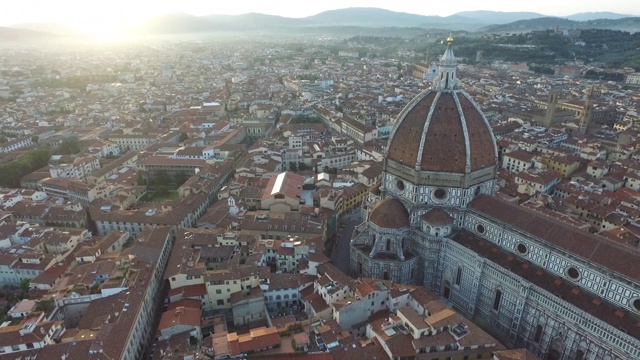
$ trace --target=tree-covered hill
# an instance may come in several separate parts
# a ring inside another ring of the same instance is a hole
[[[486,36],[479,38],[456,39],[456,56],[475,59],[476,51],[481,50],[485,59],[543,65],[563,64],[568,62],[579,61],[586,64],[595,63],[604,63],[607,67],[619,68],[630,67],[640,72],[640,32],[632,33],[625,31],[601,29],[589,29],[578,31],[579,35],[565,36],[550,30],[517,33],[504,36]]]

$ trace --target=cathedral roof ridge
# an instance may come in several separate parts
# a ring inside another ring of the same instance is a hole
[[[640,319],[639,315],[624,309],[608,301],[604,301],[597,295],[584,291],[574,292],[576,284],[567,279],[560,278],[533,264],[528,268],[521,266],[506,266],[513,265],[506,261],[505,250],[475,234],[466,230],[461,230],[451,237],[452,240],[503,268],[507,269],[511,272],[565,301],[581,309],[591,315],[617,328],[624,328],[632,337],[640,338],[640,327],[636,326]],[[514,259],[519,263],[524,263],[525,259]]]
[[[584,259],[596,266],[612,270],[623,276],[635,281],[640,280],[640,249],[630,247],[616,242],[596,234],[592,234],[574,227],[556,218],[546,216],[531,209],[511,203],[493,196],[479,195],[468,205],[470,210],[514,227],[523,232],[548,244],[559,248],[571,255]]]

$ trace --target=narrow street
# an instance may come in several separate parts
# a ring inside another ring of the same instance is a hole
[[[362,222],[361,216],[362,212],[362,209],[358,208],[343,216],[343,225],[339,225],[338,230],[338,237],[332,256],[332,261],[333,265],[346,274],[349,275],[350,242],[354,228]]]

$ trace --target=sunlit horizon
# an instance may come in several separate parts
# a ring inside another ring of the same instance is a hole
[[[20,2],[3,4],[3,11],[0,15],[0,26],[13,26],[25,24],[55,23],[97,39],[115,38],[132,28],[156,17],[173,13],[183,13],[196,16],[211,15],[237,15],[251,12],[297,18],[315,15],[324,11],[352,7],[373,7],[422,15],[448,16],[463,11],[485,10],[509,12],[535,12],[545,15],[562,17],[577,13],[606,11],[632,15],[640,15],[640,4],[626,0],[613,0],[605,2],[593,0],[581,1],[578,9],[573,2],[560,2],[548,0],[540,0],[533,3],[496,0],[477,3],[457,2],[455,7],[445,2],[436,2],[423,6],[413,0],[399,0],[392,2],[377,0],[327,0],[320,2],[267,1],[255,0],[238,0],[234,2],[219,2],[205,3],[195,0],[172,1],[164,0],[113,0],[107,3],[100,3],[75,0],[25,0]]]

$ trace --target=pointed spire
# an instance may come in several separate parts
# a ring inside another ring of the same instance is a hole
[[[451,33],[447,39],[448,46],[440,60],[439,67],[439,72],[437,76],[433,81],[432,88],[437,91],[446,90],[454,90],[459,89],[459,81],[456,76],[457,62],[452,50],[453,38]]]

